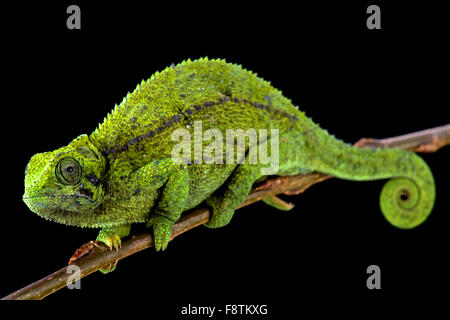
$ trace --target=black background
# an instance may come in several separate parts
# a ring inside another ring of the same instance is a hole
[[[434,4],[363,2],[356,4],[315,2],[315,6],[277,2],[170,3],[162,5],[155,2],[91,3],[85,1],[63,2],[57,4],[23,3],[3,9],[2,50],[6,55],[3,66],[6,83],[2,88],[2,163],[3,173],[1,233],[0,296],[4,296],[62,267],[76,248],[97,236],[97,230],[76,228],[49,222],[30,212],[22,201],[24,169],[30,157],[37,152],[49,151],[66,144],[81,133],[90,133],[110,110],[143,79],[173,63],[206,56],[241,64],[269,81],[325,129],[347,142],[354,142],[363,137],[381,138],[403,134],[448,123],[448,27],[445,22],[445,9]],[[383,181],[355,182],[333,179],[312,187],[302,195],[286,198],[297,205],[291,212],[280,212],[260,203],[241,209],[228,227],[215,230],[199,227],[177,238],[163,254],[147,250],[120,262],[116,271],[107,275],[96,273],[81,280],[82,290],[63,289],[47,298],[48,303],[82,301],[77,310],[93,305],[117,308],[124,302],[138,301],[133,310],[142,310],[147,314],[162,313],[169,319],[179,318],[180,307],[190,304],[221,307],[227,304],[268,304],[270,317],[300,314],[316,300],[323,306],[342,299],[341,308],[352,309],[358,300],[375,307],[380,301],[392,301],[407,296],[412,306],[414,301],[448,286],[448,237],[449,147],[423,156],[436,176],[437,198],[434,211],[424,224],[413,230],[398,230],[387,223],[379,210],[378,199]],[[368,30],[366,9],[369,4],[379,4],[382,14],[382,30]],[[373,263],[381,267],[381,290],[368,290],[366,268]],[[81,30],[68,30],[66,9],[72,3],[81,7]]]

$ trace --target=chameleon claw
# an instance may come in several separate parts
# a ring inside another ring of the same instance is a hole
[[[121,245],[121,237],[116,234],[115,233],[104,230],[102,230],[99,234],[96,240],[105,244],[108,249],[111,250],[115,249],[117,252]]]

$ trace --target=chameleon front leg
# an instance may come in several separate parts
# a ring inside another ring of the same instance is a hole
[[[154,241],[156,251],[165,250],[170,239],[174,223],[179,219],[187,203],[189,191],[189,175],[187,165],[178,161],[169,159],[158,160],[148,164],[136,171],[131,175],[131,179],[134,179],[137,184],[141,186],[144,192],[153,192],[160,190],[158,201],[153,207],[147,226],[153,226]]]

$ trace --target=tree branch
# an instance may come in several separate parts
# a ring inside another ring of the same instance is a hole
[[[145,232],[140,234],[134,235],[122,243],[122,247],[118,251],[110,250],[103,245],[92,241],[79,248],[69,263],[78,266],[81,272],[80,277],[84,277],[100,269],[114,264],[119,260],[123,259],[130,255],[153,246],[153,236],[149,233]],[[395,147],[409,150],[415,152],[434,152],[446,145],[450,145],[450,124],[442,126],[386,139],[370,139],[364,138],[358,141],[355,145],[359,147],[373,148],[380,147]],[[269,179],[255,187],[244,202],[238,208],[246,206],[269,196],[280,205],[289,210],[293,206],[276,197],[279,194],[293,195],[303,192],[312,185],[330,178],[331,176],[319,173],[311,173],[292,176],[282,176]],[[35,300],[42,299],[67,285],[69,278],[73,277],[73,273],[68,273],[68,265],[42,279],[27,286],[1,299],[2,300]],[[207,222],[210,216],[209,210],[205,208],[199,208],[184,214],[174,227],[171,240],[181,234]]]

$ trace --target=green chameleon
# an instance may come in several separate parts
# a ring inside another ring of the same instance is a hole
[[[54,151],[36,154],[30,160],[25,171],[25,191],[23,198],[30,210],[47,219],[64,224],[82,227],[101,228],[97,240],[112,248],[120,246],[121,238],[129,235],[131,223],[145,223],[153,228],[156,251],[167,248],[173,226],[183,212],[205,202],[212,210],[211,220],[204,225],[212,228],[223,227],[229,223],[237,206],[245,200],[255,182],[263,180],[267,176],[261,169],[268,166],[260,161],[252,162],[249,156],[256,146],[244,140],[244,158],[234,163],[198,161],[192,154],[184,159],[173,157],[173,151],[180,141],[172,137],[176,129],[183,129],[192,136],[196,124],[201,123],[203,131],[214,129],[224,131],[231,129],[278,130],[276,136],[271,131],[262,140],[274,151],[273,146],[278,146],[278,175],[290,175],[315,171],[332,175],[339,178],[358,181],[391,178],[383,187],[380,197],[381,210],[389,222],[400,228],[413,228],[426,220],[434,205],[435,187],[432,174],[426,163],[416,154],[397,149],[374,149],[358,148],[337,139],[318,126],[268,82],[237,65],[218,60],[204,58],[193,61],[189,60],[172,66],[144,81],[111,112],[92,134],[81,135],[67,145]],[[234,143],[214,150],[214,156],[225,157],[239,147]],[[275,201],[266,198],[265,203],[280,208]],[[207,148],[209,141],[202,141],[202,146]]]

